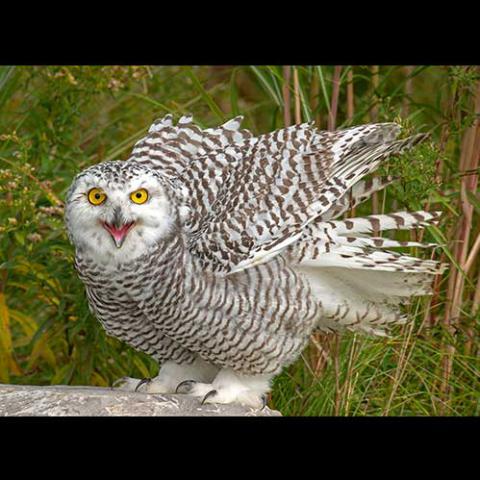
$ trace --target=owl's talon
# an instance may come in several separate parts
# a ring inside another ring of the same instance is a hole
[[[143,379],[138,383],[138,384],[135,389],[135,392],[138,392],[138,390],[142,385],[151,383],[152,379],[148,377]]]
[[[218,392],[216,391],[218,390],[211,390],[206,394],[201,402],[201,405],[204,405],[208,398],[213,397],[211,396],[216,396]]]
[[[112,389],[122,386],[127,382],[129,377],[124,376],[114,381],[111,386]]]
[[[140,379],[126,376],[122,376],[124,377],[119,378],[114,381],[113,382],[110,387],[112,390],[116,390],[130,392],[134,392]]]
[[[267,396],[262,394],[261,399],[263,405],[260,409],[260,411],[263,411],[267,405]]]
[[[186,380],[179,383],[176,388],[175,393],[188,394],[192,389],[195,383],[198,383],[194,380]],[[186,387],[186,390],[182,391],[178,391],[181,389],[185,389],[183,388]]]

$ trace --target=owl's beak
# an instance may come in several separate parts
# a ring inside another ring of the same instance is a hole
[[[113,220],[111,223],[103,222],[103,226],[111,235],[117,248],[121,248],[123,244],[130,229],[134,226],[135,222],[124,223],[119,209],[115,209],[114,214]]]

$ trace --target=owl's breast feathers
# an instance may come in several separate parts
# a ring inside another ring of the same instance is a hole
[[[169,242],[131,263],[115,269],[97,265],[83,258],[77,258],[77,267],[87,287],[87,297],[94,314],[99,318],[108,333],[161,360],[183,358],[174,347],[182,353],[195,353],[213,363],[247,373],[276,373],[285,365],[295,360],[318,321],[320,307],[310,294],[308,282],[292,270],[282,255],[267,264],[229,276],[219,275],[205,270],[195,258],[178,250],[179,240],[173,236]],[[186,355],[183,361],[194,361]],[[165,346],[164,338],[171,343]]]

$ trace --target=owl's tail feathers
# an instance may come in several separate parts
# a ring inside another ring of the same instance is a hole
[[[391,326],[407,323],[408,316],[403,313],[400,306],[406,304],[411,296],[430,294],[432,276],[427,273],[411,273],[344,269],[339,267],[317,268],[303,266],[297,269],[305,274],[309,280],[313,295],[318,299],[322,307],[322,314],[318,321],[318,329],[327,332],[338,332],[347,330],[382,336],[386,336]]]
[[[384,238],[366,236],[367,233],[392,229],[409,229],[421,227],[437,222],[439,218],[439,212],[431,213],[422,211],[410,213],[400,212],[390,215],[374,215],[363,218],[356,218],[333,222],[324,222],[316,225],[311,237],[303,240],[301,247],[293,255],[297,254],[297,262],[294,268],[306,275],[314,295],[323,306],[323,314],[318,327],[325,330],[339,330],[348,329],[376,335],[386,335],[389,326],[406,322],[407,318],[401,311],[400,305],[408,303],[410,297],[431,294],[433,276],[443,273],[447,265],[431,260],[425,260],[401,253],[384,250],[384,248],[407,247],[432,247],[436,244],[413,242],[400,242]]]

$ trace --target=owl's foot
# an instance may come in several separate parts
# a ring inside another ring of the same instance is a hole
[[[169,393],[175,393],[179,383],[186,379],[193,379],[200,382],[205,381],[211,381],[217,373],[218,368],[206,363],[202,359],[198,359],[191,364],[178,364],[171,361],[165,362],[161,367],[158,376],[152,379],[147,378],[137,382],[135,390],[139,392],[164,394]]]
[[[266,393],[269,389],[269,385],[270,375],[263,375],[251,376],[239,375],[228,369],[220,371],[215,380],[211,383],[202,383],[191,380],[187,380],[180,383],[177,387],[176,392],[202,398],[201,404],[218,403],[223,404],[236,403],[240,403],[254,408],[263,409],[266,403]]]

